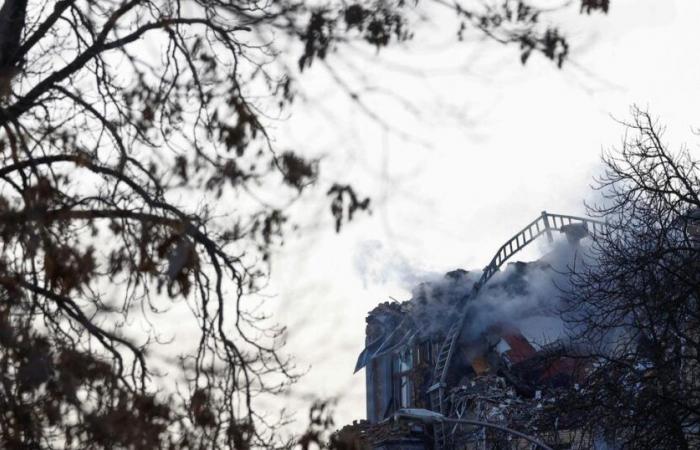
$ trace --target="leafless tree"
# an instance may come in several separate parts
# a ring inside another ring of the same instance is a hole
[[[583,356],[591,358],[585,382],[560,401],[560,408],[592,436],[604,437],[621,448],[649,449],[656,448],[697,448],[700,429],[700,321],[700,252],[697,229],[700,207],[700,163],[686,148],[674,153],[663,140],[663,128],[646,112],[634,108],[632,121],[625,124],[628,132],[621,147],[604,155],[605,172],[596,182],[604,200],[589,207],[590,213],[606,221],[607,229],[594,244],[589,262],[573,271],[572,284],[566,294],[568,305],[565,314],[579,348],[587,349]]]

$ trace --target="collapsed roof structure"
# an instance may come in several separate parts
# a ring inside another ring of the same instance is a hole
[[[548,309],[557,295],[552,281],[562,273],[553,266],[560,255],[554,252],[536,261],[505,264],[513,255],[539,237],[544,235],[553,243],[555,231],[566,235],[568,250],[575,249],[581,239],[601,232],[602,223],[588,219],[544,212],[503,245],[482,272],[476,273],[458,270],[447,273],[443,280],[418,285],[409,301],[381,303],[367,316],[366,347],[359,356],[355,370],[366,369],[367,421],[354,426],[361,429],[368,446],[375,450],[407,449],[424,450],[507,448],[528,448],[525,441],[490,428],[463,426],[442,421],[414,421],[400,424],[390,419],[402,411],[430,411],[451,419],[475,419],[523,430],[534,430],[554,448],[569,448],[577,433],[566,424],[566,418],[547,416],[546,393],[574,385],[582,374],[582,363],[570,358],[571,351],[560,338],[562,322]]]

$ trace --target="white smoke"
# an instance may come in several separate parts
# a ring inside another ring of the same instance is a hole
[[[500,325],[515,326],[536,348],[567,337],[567,325],[561,316],[563,292],[569,287],[569,277],[571,272],[584,263],[589,264],[590,238],[573,244],[563,238],[557,239],[546,254],[538,260],[526,263],[517,261],[509,263],[492,277],[469,306],[469,313],[463,336],[468,340],[476,338],[493,326]],[[455,270],[444,275],[422,269],[411,263],[398,252],[388,249],[379,241],[369,240],[361,243],[355,255],[354,262],[357,273],[361,276],[365,286],[395,284],[412,292],[410,309],[413,320],[419,326],[422,335],[445,330],[455,318],[460,303],[466,301],[475,283],[481,275],[481,271]]]
[[[357,248],[354,255],[354,266],[357,274],[361,277],[365,289],[374,285],[380,285],[395,284],[404,289],[408,290],[421,283],[437,279],[441,276],[434,272],[427,271],[416,264],[410,263],[408,259],[395,250],[386,247],[378,240],[368,240],[360,243]]]
[[[428,335],[438,332],[444,332],[451,322],[457,318],[456,314],[459,305],[466,301],[481,274],[480,272],[473,272],[457,269],[446,274],[438,279],[422,283],[412,289],[412,298],[410,302],[410,313],[421,334]]]
[[[551,251],[538,260],[527,263],[519,262],[509,263],[506,268],[492,277],[469,307],[470,311],[465,328],[465,337],[475,338],[493,326],[501,324],[515,326],[536,347],[567,338],[567,326],[561,316],[563,293],[569,286],[569,274],[584,262],[589,263],[587,239],[579,244],[571,244],[564,240],[557,240],[553,246]]]

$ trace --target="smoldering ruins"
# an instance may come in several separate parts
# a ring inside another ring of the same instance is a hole
[[[381,303],[367,315],[366,346],[357,359],[356,372],[364,369],[366,380],[366,418],[340,431],[360,435],[367,448],[378,450],[403,449],[464,449],[529,448],[529,441],[496,429],[435,420],[420,420],[421,414],[428,418],[433,414],[456,420],[465,419],[482,421],[532,433],[554,448],[572,448],[579,432],[564,416],[549,413],[549,403],[561,393],[576,386],[590,361],[572,356],[578,353],[568,339],[568,329],[562,316],[561,292],[566,289],[568,273],[582,260],[586,248],[603,225],[590,219],[544,213],[505,243],[482,271],[455,270],[434,281],[422,283],[415,287],[409,300]],[[546,237],[551,244],[550,251],[539,259],[531,262],[512,261],[511,257],[539,237]]]

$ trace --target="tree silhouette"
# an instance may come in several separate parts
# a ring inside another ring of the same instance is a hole
[[[655,448],[697,448],[700,419],[700,373],[698,319],[698,301],[700,297],[698,221],[700,217],[700,164],[687,150],[671,151],[663,140],[663,130],[647,112],[634,108],[632,121],[626,124],[629,132],[621,148],[604,156],[605,172],[597,182],[604,200],[590,207],[590,213],[606,220],[607,230],[597,240],[591,252],[591,263],[575,268],[572,274],[572,285],[564,295],[568,305],[564,316],[571,326],[575,346],[586,351],[573,356],[592,358],[588,373],[580,388],[559,399],[559,410],[578,420],[578,427],[588,431],[587,436],[603,436],[620,448],[650,449]]]

